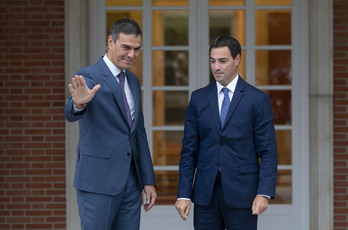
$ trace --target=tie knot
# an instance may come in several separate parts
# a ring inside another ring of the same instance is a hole
[[[119,76],[120,82],[124,82],[125,80],[125,75],[123,71],[122,70],[119,74]]]
[[[225,95],[228,95],[229,89],[225,87],[223,87],[222,90]]]

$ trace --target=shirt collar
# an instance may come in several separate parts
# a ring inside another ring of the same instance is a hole
[[[220,83],[216,81],[217,89],[217,91],[218,95],[221,91],[223,87],[225,87],[229,89],[233,94],[234,92],[238,81],[239,75],[237,72],[237,76],[226,86],[221,85]]]
[[[113,64],[107,56],[106,53],[103,58],[103,59],[110,70],[114,76],[118,76],[118,75],[121,71]],[[124,70],[123,72],[125,72]]]

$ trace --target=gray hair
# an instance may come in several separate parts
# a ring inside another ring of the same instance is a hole
[[[125,19],[120,19],[114,23],[114,24],[110,30],[110,36],[111,36],[113,41],[116,42],[119,37],[120,33],[123,33],[129,35],[142,36],[142,32],[140,27],[137,22],[133,20],[128,18],[123,18]]]

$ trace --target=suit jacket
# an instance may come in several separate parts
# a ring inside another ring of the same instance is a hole
[[[79,140],[77,151],[76,169],[74,183],[74,187],[78,189],[90,192],[112,195],[118,194],[124,187],[128,176],[131,159],[133,155],[136,168],[137,175],[141,188],[145,185],[155,185],[153,166],[148,145],[144,124],[141,101],[141,92],[140,83],[137,77],[126,69],[126,76],[134,97],[135,107],[135,117],[131,129],[128,124],[120,85],[110,71],[103,59],[101,57],[96,64],[89,66],[78,71],[75,75],[83,75],[90,90],[99,83],[101,87],[83,111],[79,113],[74,113],[73,102],[71,96],[65,105],[65,118],[71,122],[79,120]]]
[[[277,150],[271,105],[268,95],[247,83],[240,76],[229,108],[224,127],[221,128],[219,114],[216,81],[203,88],[197,90],[192,93],[190,101],[185,117],[185,127],[183,143],[181,154],[178,190],[178,198],[189,198],[196,204],[204,206],[210,205],[217,171],[220,170],[225,203],[231,208],[250,208],[254,199],[257,194],[267,195],[274,199],[275,193],[277,170]]]

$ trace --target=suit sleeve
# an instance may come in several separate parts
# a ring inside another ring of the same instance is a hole
[[[182,146],[180,162],[179,167],[179,174],[178,191],[177,198],[186,198],[191,199],[192,188],[197,158],[199,142],[199,136],[197,120],[197,111],[194,104],[194,95],[192,95],[189,105],[186,112],[185,119],[184,137],[182,142]]]
[[[155,180],[153,165],[152,161],[148,144],[147,137],[144,125],[144,120],[141,106],[140,104],[140,109],[138,121],[136,129],[136,140],[139,157],[138,165],[140,166],[139,171],[140,169],[140,176],[142,184],[142,186],[149,185],[156,185]]]
[[[275,195],[276,186],[277,170],[277,161],[278,161],[276,140],[275,135],[275,131],[273,123],[273,117],[271,105],[268,95],[264,94],[261,98],[258,105],[254,128],[254,135],[257,153],[261,160],[260,166],[259,177],[259,182],[258,189],[257,193],[267,195],[274,199]]]

